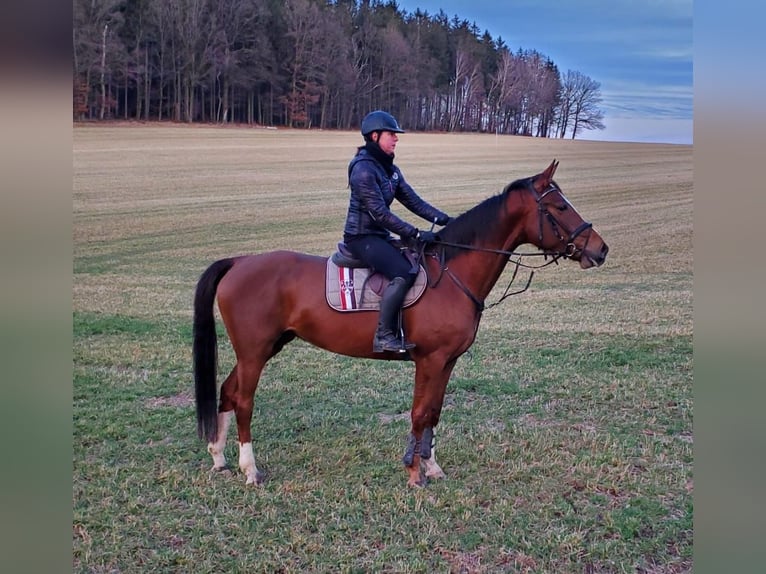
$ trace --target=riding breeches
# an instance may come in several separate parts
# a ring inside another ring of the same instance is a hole
[[[407,283],[408,287],[414,283],[418,272],[417,267],[413,267],[410,262],[398,248],[393,245],[384,237],[373,235],[365,235],[350,239],[346,239],[345,243],[354,256],[364,262],[370,267],[392,280],[396,277],[402,277]]]

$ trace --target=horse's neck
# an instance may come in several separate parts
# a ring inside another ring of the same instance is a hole
[[[465,272],[461,269],[456,269],[456,265],[451,265],[451,267],[464,281],[466,285],[479,300],[484,301],[488,296],[497,282],[508,262],[508,258],[501,255],[495,255],[487,253],[476,254],[470,257],[471,261],[467,262]]]
[[[474,247],[478,249],[469,251],[450,260],[449,267],[479,300],[484,301],[487,297],[497,282],[508,263],[509,256],[498,253],[481,250],[484,249],[493,250],[509,253],[515,250],[522,242],[519,231],[515,231],[501,240],[489,241]]]

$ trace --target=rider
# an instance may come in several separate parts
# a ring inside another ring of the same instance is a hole
[[[405,180],[400,170],[393,162],[399,133],[404,133],[394,117],[385,111],[378,110],[369,113],[362,121],[361,131],[366,144],[359,147],[348,168],[350,193],[350,201],[344,231],[344,241],[353,255],[382,274],[390,281],[382,295],[378,325],[373,341],[373,352],[405,352],[415,345],[402,340],[396,335],[398,314],[406,294],[416,279],[417,271],[398,248],[392,244],[391,231],[404,239],[415,238],[425,243],[435,241],[436,235],[430,231],[420,231],[391,212],[390,206],[395,198],[410,211],[428,221],[444,226],[450,220],[449,216],[424,201]]]

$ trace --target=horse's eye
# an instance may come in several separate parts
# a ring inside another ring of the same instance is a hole
[[[559,212],[563,212],[567,210],[569,206],[567,204],[563,204],[561,205],[557,205],[556,208]]]

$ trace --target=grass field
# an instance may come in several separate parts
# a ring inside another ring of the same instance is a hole
[[[408,489],[401,461],[409,426],[413,368],[412,364],[354,360],[293,342],[266,367],[256,398],[253,427],[256,462],[268,474],[265,486],[247,489],[239,472],[209,474],[210,458],[196,434],[191,371],[191,301],[197,278],[209,263],[224,256],[286,248],[328,256],[340,238],[347,203],[346,166],[361,138],[351,133],[172,126],[75,127],[73,140],[74,350],[73,571],[78,572],[432,572],[671,573],[691,571],[693,538],[692,265],[692,148],[687,146],[603,143],[473,135],[405,134],[397,148],[397,162],[410,182],[429,201],[454,216],[498,192],[510,181],[540,172],[555,158],[561,161],[555,179],[584,218],[592,221],[611,248],[605,266],[585,272],[571,262],[538,271],[529,290],[485,312],[474,347],[457,362],[436,436],[440,462],[448,477],[420,490]],[[234,364],[225,336],[218,344],[222,374]],[[226,457],[236,463],[237,449],[233,430]],[[509,277],[510,267],[496,288],[498,297]]]

